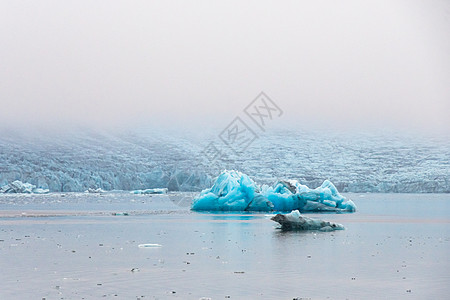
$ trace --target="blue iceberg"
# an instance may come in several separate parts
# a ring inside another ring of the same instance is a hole
[[[234,170],[225,170],[219,176],[211,188],[203,190],[194,200],[192,206],[192,210],[205,211],[287,211],[298,210],[301,212],[320,212],[324,211],[337,212],[354,212],[356,208],[355,204],[341,195],[333,184],[326,179],[321,186],[315,189],[311,189],[295,180],[283,180],[276,182],[274,186],[263,185],[262,187],[258,186],[254,181],[245,174]]]
[[[229,171],[225,170],[219,175],[214,184],[210,189],[206,189],[201,192],[199,196],[195,198],[192,207],[193,210],[212,211],[270,211],[274,209],[273,204],[265,197],[261,193],[256,183],[245,174],[234,170]]]

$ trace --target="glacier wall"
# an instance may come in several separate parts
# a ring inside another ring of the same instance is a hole
[[[214,135],[167,134],[160,132],[131,132],[110,133],[95,131],[79,131],[56,135],[34,134],[30,135],[4,131],[0,132],[0,186],[19,180],[53,192],[81,192],[90,188],[108,190],[136,190],[154,188],[167,188],[171,191],[200,191],[211,186],[222,169],[238,169],[260,183],[271,184],[280,179],[293,178],[314,189],[326,179],[331,180],[341,192],[450,193],[450,144],[448,140],[371,134],[344,135],[278,130],[262,135],[243,153],[238,155],[228,152],[225,145],[221,145],[223,152],[228,153],[227,157],[218,159],[215,164],[209,164],[202,155],[202,151],[211,140],[218,138]]]

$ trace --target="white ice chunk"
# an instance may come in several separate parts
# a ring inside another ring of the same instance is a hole
[[[104,193],[105,191],[103,189],[99,188],[95,189],[93,188],[89,188],[89,189],[84,192],[87,193]]]
[[[162,245],[158,244],[153,244],[147,243],[149,244],[139,244],[138,247],[141,248],[153,248],[162,247]]]
[[[35,194],[46,194],[50,192],[49,189],[37,188],[36,188],[31,191]]]
[[[154,189],[137,190],[131,191],[132,194],[167,194],[168,190],[167,188],[152,188]]]

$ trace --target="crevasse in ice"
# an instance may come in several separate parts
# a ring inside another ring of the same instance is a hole
[[[213,211],[284,211],[299,210],[300,212],[311,211],[325,211],[352,212],[356,210],[355,204],[341,195],[330,181],[325,180],[321,186],[315,189],[311,189],[295,180],[282,180],[277,182],[272,186],[263,185],[261,188],[251,179],[247,175],[235,170],[224,170],[218,177],[211,188],[203,190],[194,200],[192,206],[192,210]]]

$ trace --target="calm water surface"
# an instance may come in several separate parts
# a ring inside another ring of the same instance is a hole
[[[446,299],[450,293],[450,194],[347,194],[358,206],[358,212],[351,214],[311,214],[307,215],[344,224],[347,230],[332,232],[283,232],[264,214],[195,213],[188,210],[189,195],[179,194],[168,196],[140,196],[125,194],[53,194],[49,195],[0,195],[0,299],[176,299],[199,299],[203,297],[214,299],[291,299],[296,297],[317,299]],[[158,243],[161,247],[141,248],[137,245],[146,243]]]

